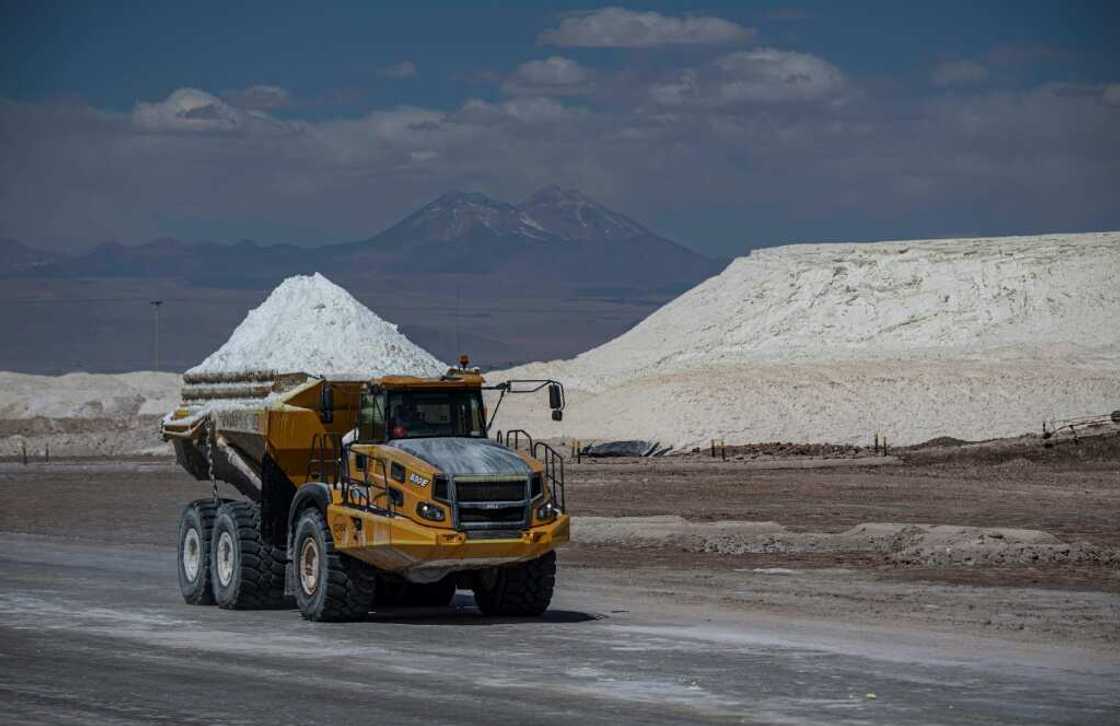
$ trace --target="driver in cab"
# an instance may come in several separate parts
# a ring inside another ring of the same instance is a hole
[[[408,403],[403,403],[395,409],[390,430],[392,438],[404,438],[408,436],[410,429],[414,429],[423,424],[423,422],[415,407]]]

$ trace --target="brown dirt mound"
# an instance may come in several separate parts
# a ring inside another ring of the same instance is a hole
[[[821,553],[876,554],[886,563],[932,567],[970,565],[1031,565],[1052,564],[1120,568],[1120,550],[1084,542],[1064,543],[1051,534],[1040,530],[897,523],[863,523],[842,532],[833,533],[792,531],[775,522],[722,521],[702,523],[689,521],[673,515],[647,517],[577,517],[573,523],[573,540],[585,544],[649,548],[668,547],[685,551],[732,555],[757,554],[814,554]]]
[[[872,448],[844,444],[781,442],[763,442],[749,444],[727,445],[724,449],[728,459],[745,460],[760,458],[792,458],[801,457],[824,458],[856,458],[876,455]],[[701,447],[674,455],[680,458],[699,457],[711,457],[711,447]],[[719,457],[722,450],[717,446],[716,452]]]
[[[1041,435],[1030,435],[1009,439],[1001,439],[983,442],[951,445],[926,444],[893,452],[910,464],[931,464],[940,463],[982,465],[997,465],[1015,461],[1034,463],[1063,463],[1120,460],[1120,431],[1106,431],[1096,434],[1077,438],[1043,439]]]

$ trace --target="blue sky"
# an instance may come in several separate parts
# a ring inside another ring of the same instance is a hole
[[[1114,37],[1120,6],[1109,2],[934,3],[641,3],[605,9],[582,3],[164,3],[3,2],[0,29],[0,155],[0,235],[63,249],[111,239],[134,242],[160,235],[219,240],[243,238],[314,243],[367,237],[448,188],[470,188],[514,201],[547,182],[577,187],[676,239],[713,255],[740,254],[750,247],[796,241],[1069,231],[1120,227],[1120,212],[1106,187],[1120,184],[1120,54]]]

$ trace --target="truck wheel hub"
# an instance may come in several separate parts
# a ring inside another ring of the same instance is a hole
[[[231,535],[227,532],[222,532],[219,537],[217,552],[217,572],[219,581],[222,586],[228,586],[232,578],[234,555],[233,549],[234,547]]]
[[[299,568],[301,586],[306,595],[313,595],[317,589],[319,574],[319,563],[320,557],[318,545],[314,539],[309,537],[304,542],[301,548]]]
[[[198,531],[194,528],[190,528],[185,532],[182,549],[182,564],[185,575],[188,581],[193,582],[197,579],[199,571],[201,559],[201,543]]]

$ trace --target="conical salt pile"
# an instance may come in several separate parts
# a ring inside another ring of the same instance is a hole
[[[247,378],[254,374],[308,373],[314,375],[352,375],[365,378],[391,374],[437,376],[446,371],[446,366],[400,333],[396,325],[385,321],[343,289],[318,273],[306,276],[294,276],[281,283],[260,306],[250,311],[225,344],[186,374],[186,378]]]

